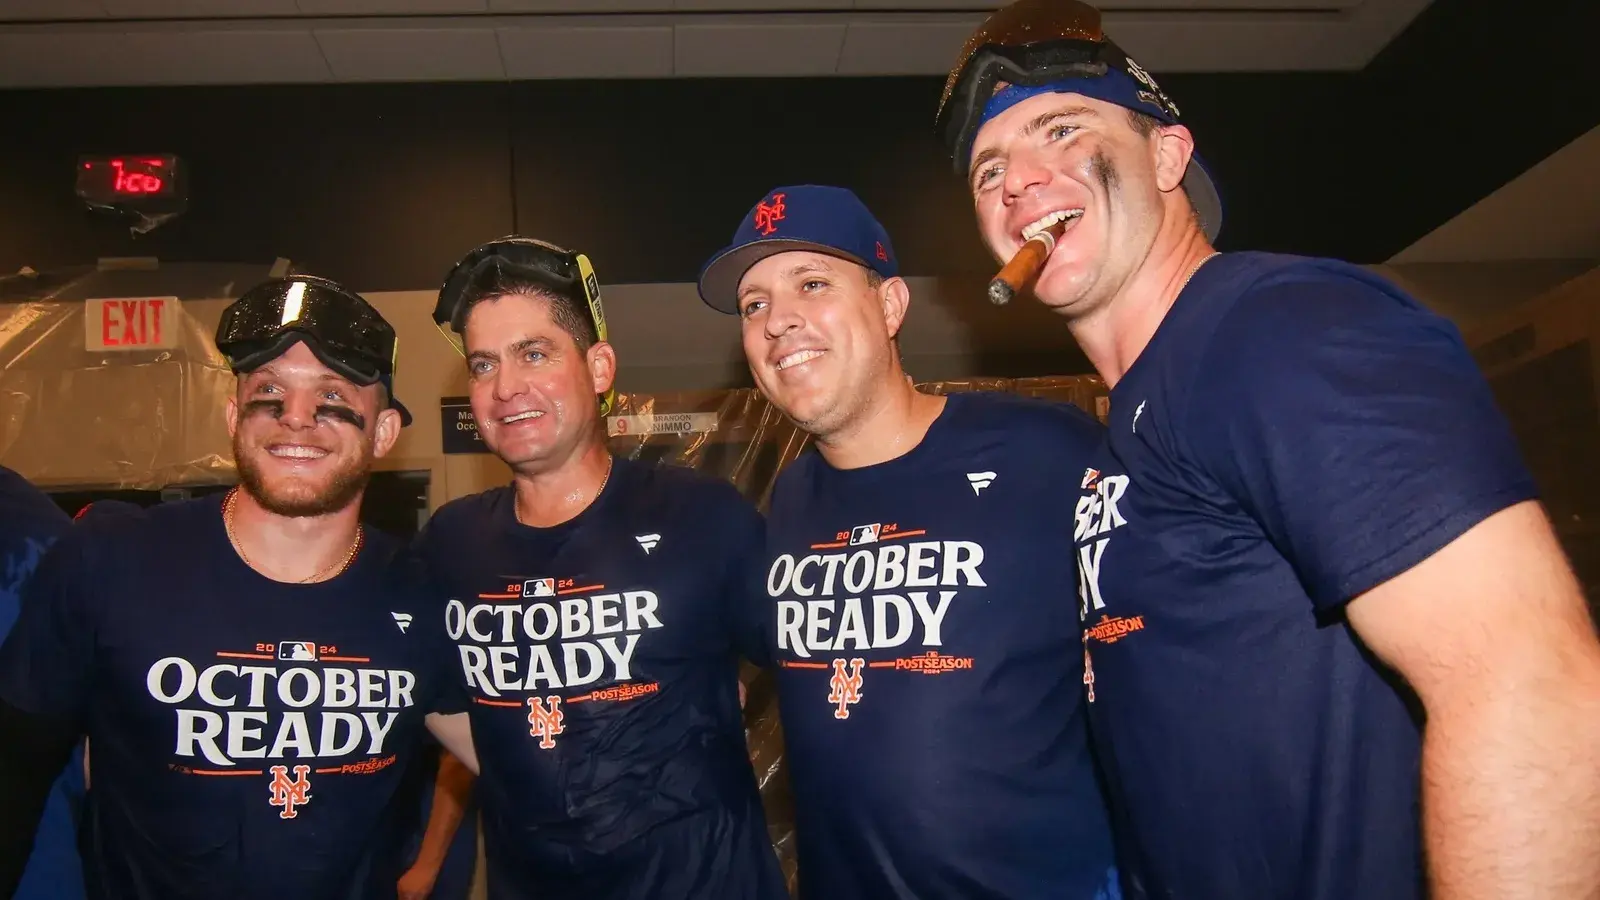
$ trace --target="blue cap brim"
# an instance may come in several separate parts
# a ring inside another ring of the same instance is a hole
[[[718,252],[702,269],[698,282],[699,295],[706,304],[719,312],[731,315],[738,315],[738,287],[743,276],[754,266],[766,258],[781,253],[795,251],[815,252],[841,259],[870,268],[865,261],[827,245],[808,241],[776,238],[731,245]]]

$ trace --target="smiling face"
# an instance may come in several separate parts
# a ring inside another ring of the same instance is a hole
[[[615,370],[615,354],[609,344],[597,343],[585,350],[551,315],[551,301],[538,295],[514,294],[479,301],[471,307],[463,327],[471,406],[484,444],[515,471],[529,473],[549,470],[576,456],[589,442],[600,440],[598,396],[610,388]]]
[[[753,376],[763,393],[799,427],[824,439],[850,426],[870,404],[876,386],[895,377],[899,368],[892,342],[902,323],[909,297],[905,282],[898,278],[880,281],[864,266],[821,253],[809,251],[789,251],[767,257],[745,273],[740,282],[738,300],[744,350]]]
[[[323,515],[343,509],[358,498],[367,481],[374,460],[387,454],[400,434],[400,414],[386,406],[381,385],[357,386],[325,366],[303,342],[296,342],[279,357],[240,377],[236,396],[229,401],[228,417],[235,458],[243,488],[264,508],[278,515],[296,517]]]
[[[1088,316],[1108,303],[1139,270],[1169,216],[1192,214],[1180,185],[1193,148],[1187,129],[1180,126],[1141,126],[1124,108],[1076,94],[1050,92],[1025,99],[986,122],[975,137],[969,179],[981,234],[996,258],[1008,261],[1029,237],[1056,221],[1068,224],[1039,277],[1033,292],[1043,303],[1072,318]]]

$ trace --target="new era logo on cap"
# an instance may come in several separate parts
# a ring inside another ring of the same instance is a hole
[[[840,187],[813,185],[778,187],[762,197],[741,221],[729,246],[715,254],[702,270],[699,280],[700,297],[711,307],[725,313],[737,314],[737,293],[740,280],[749,269],[770,255],[797,250],[825,253],[868,267],[886,279],[899,275],[897,260],[888,233],[853,191]]]

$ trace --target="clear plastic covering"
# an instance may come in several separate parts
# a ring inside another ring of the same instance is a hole
[[[39,275],[25,273],[0,279],[0,461],[45,489],[71,484],[83,488],[154,490],[169,486],[228,482],[235,478],[222,404],[211,400],[230,395],[235,380],[213,342],[214,321],[195,317],[193,300],[227,297],[267,276],[268,266],[193,265],[157,267],[153,260],[108,261],[99,267]],[[214,314],[219,301],[201,305]]]
[[[728,391],[620,395],[607,427],[613,453],[631,459],[692,467],[728,479],[765,512],[777,472],[804,451],[809,439],[752,388]],[[797,891],[793,801],[789,786],[775,686],[769,673],[747,665],[740,675],[747,689],[746,736],[767,815],[770,836],[779,856],[792,895]],[[1108,392],[1102,379],[1092,376],[1020,378],[976,378],[919,384],[918,389],[934,394],[980,391],[1009,392],[1075,404],[1104,421],[1108,412]]]

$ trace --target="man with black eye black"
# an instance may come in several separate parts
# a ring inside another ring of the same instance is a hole
[[[241,484],[225,494],[83,520],[52,547],[27,588],[19,619],[0,652],[0,894],[11,895],[47,790],[78,740],[90,739],[92,789],[84,813],[82,844],[87,895],[98,900],[203,898],[337,900],[394,899],[408,830],[416,826],[415,793],[402,790],[427,729],[472,768],[476,763],[456,699],[452,649],[423,626],[441,615],[442,604],[402,543],[360,525],[360,502],[375,460],[388,453],[411,416],[393,395],[395,333],[360,296],[326,279],[295,275],[256,286],[223,312],[216,343],[239,381],[226,413]]]

